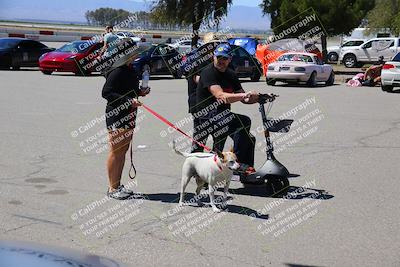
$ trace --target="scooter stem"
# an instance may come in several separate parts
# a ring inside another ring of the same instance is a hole
[[[264,135],[266,140],[266,145],[267,143],[266,149],[267,159],[274,159],[273,150],[274,150],[273,145],[270,140],[270,134],[268,130],[268,121],[265,111],[264,103],[258,103],[260,104],[259,109],[262,119],[264,131]]]

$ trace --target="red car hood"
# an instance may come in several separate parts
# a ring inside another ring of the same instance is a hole
[[[50,52],[45,55],[45,57],[41,60],[49,60],[62,61],[74,55],[76,56],[76,59],[79,59],[83,57],[85,55],[83,54],[78,54],[80,53],[75,54],[70,52]]]

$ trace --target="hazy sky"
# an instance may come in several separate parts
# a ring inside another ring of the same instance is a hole
[[[236,5],[252,6],[255,7],[259,5],[262,1],[260,0],[233,0],[233,4]]]
[[[67,1],[59,0],[0,0],[0,19],[11,20],[33,20],[67,22],[87,22],[84,15],[87,10],[94,10],[101,7],[121,8],[130,11],[147,10],[152,0],[69,0]],[[229,10],[227,18],[227,26],[234,28],[259,29],[269,28],[270,23],[268,18],[262,16],[261,10],[258,6],[262,0],[233,0],[233,5]]]
[[[255,7],[259,5],[262,1],[263,0],[233,0],[233,5],[237,5],[248,6]],[[149,0],[134,0],[132,1],[143,2],[149,2]],[[131,0],[126,0],[129,1]]]

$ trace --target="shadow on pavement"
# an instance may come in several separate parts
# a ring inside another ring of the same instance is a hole
[[[234,194],[240,195],[255,196],[269,198],[278,198],[293,199],[314,198],[316,199],[327,200],[335,197],[323,189],[308,188],[304,188],[296,186],[289,186],[288,191],[286,195],[268,196],[267,193],[266,184],[260,185],[245,185],[244,187],[236,189],[228,190]],[[221,188],[217,191],[222,191],[223,189]]]
[[[270,216],[267,214],[258,214],[255,210],[245,207],[231,204],[227,204],[224,212],[248,216],[253,218],[257,218],[267,220]],[[145,200],[156,201],[160,201],[166,203],[173,203],[178,204],[179,198],[179,194],[165,193],[158,193],[154,194],[144,194],[142,195]],[[204,206],[210,206],[206,204],[210,203],[208,195],[204,195],[204,196],[201,200],[204,205],[197,205],[196,202],[191,205],[186,205],[192,207],[198,207],[200,208]],[[191,193],[185,193],[185,202],[188,203],[189,199],[194,199],[195,194]],[[222,204],[218,200],[219,196],[216,195],[216,204]],[[229,196],[228,199],[232,199]]]
[[[322,267],[324,266],[309,265],[294,264],[290,263],[284,263],[286,266],[291,267]]]

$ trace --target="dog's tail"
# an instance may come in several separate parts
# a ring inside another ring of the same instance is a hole
[[[189,157],[190,154],[188,153],[182,152],[176,149],[176,142],[177,141],[173,140],[172,145],[172,147],[176,154],[177,153],[179,155],[180,155],[184,157]]]

